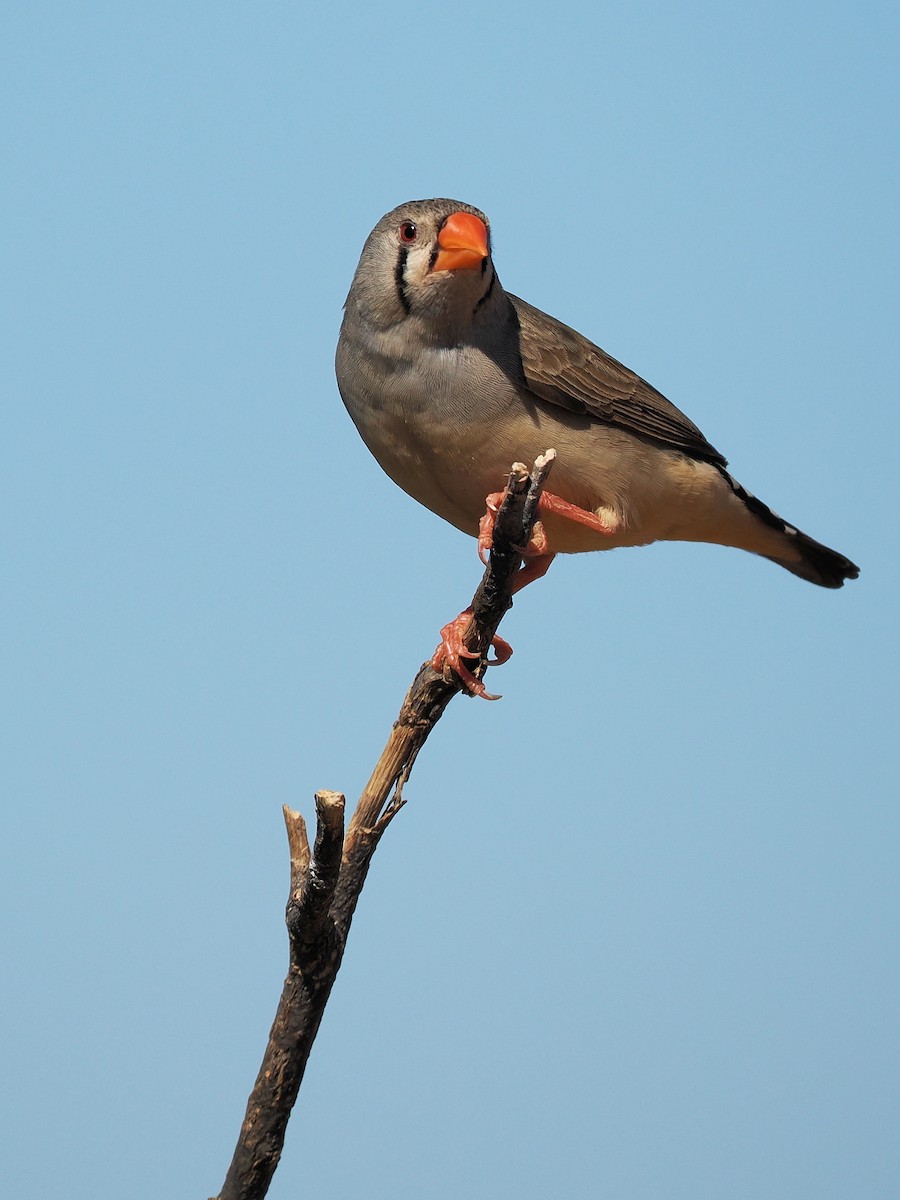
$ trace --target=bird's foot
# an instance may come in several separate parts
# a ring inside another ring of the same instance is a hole
[[[493,544],[493,533],[500,505],[504,496],[504,492],[496,492],[488,495],[485,500],[486,510],[479,523],[478,542],[478,553],[483,565],[487,565],[489,554]]]
[[[483,564],[487,565],[490,552],[493,545],[493,534],[500,503],[503,499],[505,493],[497,492],[486,497],[486,510],[479,523],[478,544],[478,553]],[[547,536],[543,525],[538,519],[534,524],[528,543],[523,547],[514,547],[525,557],[552,556]]]
[[[514,595],[524,587],[545,575],[555,557],[554,553],[542,553],[538,551],[527,551],[528,557],[514,577],[511,590]]]
[[[463,659],[479,659],[479,652],[468,649],[463,640],[463,634],[469,630],[473,609],[469,607],[441,629],[441,643],[437,648],[431,660],[431,667],[441,674],[446,666],[455,672],[470,693],[488,700],[497,700],[501,696],[488,693],[482,681],[468,669]],[[500,665],[508,660],[513,652],[512,647],[503,639],[496,634],[491,643],[496,654],[495,658],[487,660],[488,665]]]
[[[529,542],[520,551],[527,560],[516,577],[512,592],[517,592],[546,573],[554,556],[543,522],[538,520],[534,525]],[[539,512],[579,524],[605,536],[613,536],[617,531],[617,523],[571,503],[554,494],[545,491],[541,495],[538,506]],[[493,541],[493,533],[497,515],[504,493],[491,493],[486,499],[486,511],[479,524],[478,545],[479,558],[486,564]]]

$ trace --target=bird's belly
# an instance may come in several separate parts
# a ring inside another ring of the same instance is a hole
[[[476,535],[487,495],[503,488],[513,461],[531,462],[550,447],[558,454],[547,488],[564,500],[603,517],[613,531],[607,535],[550,515],[545,522],[553,550],[568,553],[645,544],[659,539],[684,537],[692,511],[718,479],[718,471],[679,453],[650,444],[623,430],[523,398],[504,377],[492,380],[482,394],[453,390],[451,372],[442,370],[423,380],[422,374],[395,372],[388,383],[356,395],[344,394],[345,403],[366,444],[386,473],[413,498],[464,532]]]
[[[363,434],[364,441],[386,473],[406,492],[424,506],[465,532],[475,535],[480,513],[484,512],[484,500],[486,493],[473,485],[473,464],[465,462],[454,442],[454,429],[430,424],[426,436],[422,436],[406,420],[387,418],[379,422],[377,429],[368,428]]]

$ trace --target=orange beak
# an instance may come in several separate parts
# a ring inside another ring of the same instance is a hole
[[[440,249],[433,266],[434,271],[469,270],[480,270],[483,262],[488,256],[488,233],[485,223],[475,215],[462,212],[455,212],[446,219],[438,236],[438,244]]]

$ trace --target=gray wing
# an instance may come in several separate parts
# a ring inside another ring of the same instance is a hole
[[[706,439],[700,430],[674,405],[648,383],[574,330],[513,295],[508,294],[519,328],[519,349],[526,387],[542,400],[655,441],[723,468],[727,461]]]

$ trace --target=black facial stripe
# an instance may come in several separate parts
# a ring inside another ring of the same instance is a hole
[[[484,305],[491,295],[496,281],[496,272],[491,269],[490,281],[485,291],[476,304],[474,311],[478,311]],[[489,259],[485,258],[483,262],[482,267],[482,272],[485,272],[489,263]]]
[[[408,252],[406,245],[400,245],[395,270],[395,282],[398,298],[405,313],[408,314],[411,312],[411,305],[407,294],[405,276],[405,270]]]

